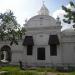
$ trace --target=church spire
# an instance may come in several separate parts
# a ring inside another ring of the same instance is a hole
[[[45,5],[44,2],[46,1],[43,1],[43,4],[39,12],[39,15],[49,15],[49,11]]]
[[[42,1],[44,6],[45,1],[43,0]]]

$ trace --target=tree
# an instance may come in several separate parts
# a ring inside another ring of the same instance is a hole
[[[69,24],[74,23],[75,24],[75,5],[71,0],[70,3],[71,9],[64,6],[62,6],[62,9],[67,13],[64,15],[65,19],[63,19],[64,22]],[[73,8],[74,10],[72,10]]]
[[[0,30],[0,36],[2,39],[2,41],[5,35],[8,36],[10,40],[10,36],[12,35],[11,41],[12,43],[12,41],[17,44],[19,44],[15,42],[17,42],[16,39],[15,33],[20,26],[17,22],[16,19],[16,18],[11,10],[8,11],[4,12],[6,13],[0,13],[0,25],[1,23]],[[10,44],[13,45],[11,43]],[[8,35],[6,35],[6,34],[7,34]]]
[[[0,13],[1,27],[2,25],[3,29],[7,31],[7,32],[18,28],[18,24],[16,20],[16,18],[11,10],[8,11],[4,12],[6,13]]]
[[[18,42],[16,38],[16,31],[12,30],[11,32],[12,36],[10,39],[11,42],[10,43],[11,46],[14,42],[17,46],[18,44]]]

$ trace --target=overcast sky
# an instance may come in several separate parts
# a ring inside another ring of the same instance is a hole
[[[40,9],[43,3],[43,1],[41,0],[0,0],[0,14],[2,11],[2,13],[9,9],[13,11],[15,16],[16,16],[18,23],[20,23],[22,26],[25,22],[25,19],[28,18],[29,19],[31,17],[36,15]],[[70,1],[74,1],[75,3],[75,0],[44,0],[45,2],[46,7],[49,9],[50,13],[51,16],[52,14],[55,18],[57,14],[58,15],[59,12],[61,15],[65,12],[62,12],[61,7],[62,5],[67,6]]]

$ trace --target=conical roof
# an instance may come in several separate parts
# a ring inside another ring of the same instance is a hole
[[[39,15],[49,15],[49,11],[43,2],[43,5],[40,10],[39,13]]]

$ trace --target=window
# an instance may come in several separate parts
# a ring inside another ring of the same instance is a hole
[[[57,45],[50,45],[50,55],[53,56],[57,56]]]
[[[45,48],[38,48],[37,51],[37,59],[40,60],[45,60]]]
[[[33,46],[27,46],[27,55],[32,55]]]

